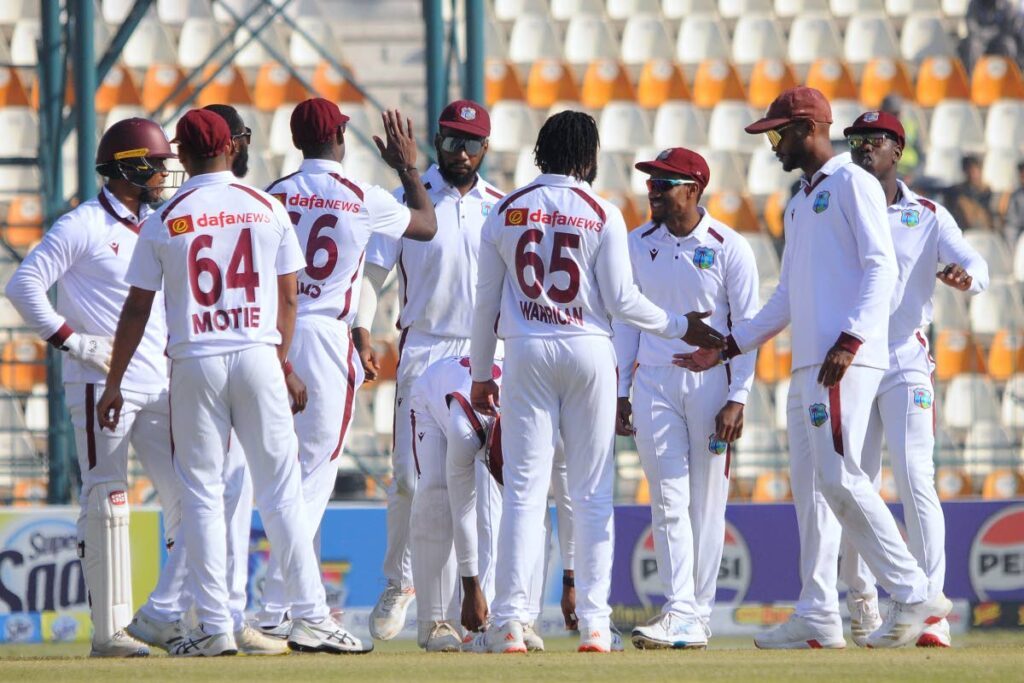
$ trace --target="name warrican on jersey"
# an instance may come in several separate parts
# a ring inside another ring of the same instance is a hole
[[[126,278],[134,286],[153,291],[164,290],[169,338],[168,355],[173,359],[232,353],[261,344],[276,345],[282,340],[277,329],[278,292],[277,276],[299,271],[306,265],[291,223],[281,203],[264,192],[239,183],[229,171],[195,176],[187,180],[164,207],[145,221]]]
[[[275,181],[267,189],[286,209],[305,254],[305,266],[298,276],[298,315],[318,314],[334,317],[351,325],[354,320],[367,244],[374,233],[396,240],[403,235],[410,222],[410,211],[384,189],[359,183],[345,178],[342,164],[332,161],[311,159],[303,161],[298,172]]]

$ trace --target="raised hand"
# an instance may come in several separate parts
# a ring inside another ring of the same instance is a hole
[[[699,348],[693,352],[673,355],[672,364],[694,372],[702,372],[716,366],[722,362],[722,355],[720,350],[716,349]]]
[[[382,119],[385,131],[386,143],[377,136],[372,137],[384,162],[393,169],[399,171],[415,167],[417,159],[417,147],[412,125],[411,118],[406,118],[404,130],[402,123],[402,116],[398,110],[382,112]]]

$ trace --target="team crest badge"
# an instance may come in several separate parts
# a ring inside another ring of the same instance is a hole
[[[715,455],[721,455],[725,453],[729,444],[722,440],[717,439],[715,434],[709,435],[708,448],[709,452]]]
[[[528,215],[528,209],[524,208],[516,208],[507,210],[505,218],[505,226],[518,227],[526,224]]]
[[[472,107],[467,106],[460,109],[459,114],[460,118],[466,121],[472,121],[476,119],[477,113]]]
[[[711,268],[713,266],[715,259],[715,253],[712,249],[705,247],[699,247],[694,251],[693,260],[694,265],[703,270]]]
[[[913,391],[913,401],[916,406],[922,409],[927,410],[931,408],[933,400],[932,393],[928,389],[922,388],[915,388]]]
[[[494,205],[494,204],[489,202],[481,203],[481,212],[484,217],[488,216],[490,212]]]
[[[879,117],[879,112],[869,112],[863,115],[863,122],[872,123],[878,121]]]
[[[671,149],[667,149],[660,152],[656,158],[659,161],[664,161],[668,159],[671,154]]]
[[[920,214],[918,210],[913,209],[909,209],[902,212],[901,217],[901,223],[910,229],[918,226],[920,221]]]
[[[814,403],[809,408],[809,415],[813,426],[819,427],[827,421],[828,415],[825,405],[822,403]]]
[[[191,215],[185,215],[171,219],[167,224],[167,226],[170,236],[177,236],[194,232],[194,227]]]
[[[815,198],[812,207],[814,212],[818,214],[822,213],[828,208],[830,199],[830,191],[820,191]]]

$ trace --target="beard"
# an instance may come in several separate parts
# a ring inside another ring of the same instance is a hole
[[[248,148],[247,146],[241,150],[232,162],[231,169],[232,173],[238,178],[244,178],[248,171],[248,159],[249,157]]]
[[[476,177],[478,167],[471,167],[467,172],[459,172],[453,171],[450,167],[438,163],[438,169],[443,179],[449,184],[455,187],[463,187],[472,183]]]

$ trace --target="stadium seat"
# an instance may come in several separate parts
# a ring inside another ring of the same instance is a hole
[[[31,196],[14,197],[7,207],[6,219],[3,228],[3,238],[8,245],[17,250],[26,250],[42,238],[42,208],[39,196]]]
[[[146,117],[147,113],[141,106],[131,105],[116,105],[110,109],[105,118],[101,128],[105,130],[119,121],[135,117]],[[3,139],[4,133],[0,127],[0,140]]]
[[[632,197],[630,192],[624,193],[612,193],[604,196],[618,208],[623,215],[623,219],[629,232],[646,222],[646,207],[642,209]]]
[[[751,66],[762,59],[777,59],[782,60],[786,58],[786,44],[778,24],[770,14],[745,14],[739,18],[734,30],[732,44],[732,59],[735,64],[743,66]]]
[[[973,492],[971,478],[961,466],[940,466],[936,468],[935,485],[940,500],[953,500],[971,496]]]
[[[566,22],[576,15],[589,14],[599,16],[604,15],[604,4],[603,0],[551,0],[550,5],[550,12],[554,20]]]
[[[1000,285],[999,279],[1008,277],[1013,274],[1012,254],[1009,246],[999,232],[972,230],[966,230],[963,234],[965,239],[985,260],[988,265],[989,273],[992,280],[992,285]]]
[[[884,11],[884,0],[830,0],[830,9],[833,15],[844,18],[849,17],[872,13],[880,13]]]
[[[753,480],[762,474],[778,471],[778,466],[784,462],[781,457],[782,449],[776,430],[758,425],[744,426],[743,434],[733,446],[731,467],[733,478]]]
[[[855,99],[857,95],[857,89],[850,71],[846,64],[839,60],[827,58],[823,59],[817,59],[812,63],[807,75],[805,85],[815,88],[822,92],[828,100],[847,99]]]
[[[485,47],[485,58],[505,60],[510,58],[505,32],[499,26],[497,22],[491,21],[484,21],[485,31],[484,41]],[[464,35],[460,33],[459,35],[464,39]]]
[[[759,110],[765,110],[777,96],[782,92],[797,85],[797,79],[791,67],[784,61],[777,59],[761,59],[754,67],[749,80],[748,97],[748,103]]]
[[[543,14],[547,13],[548,9],[546,0],[494,0],[493,5],[493,11],[495,19],[504,22],[512,22],[519,16],[526,13]]]
[[[960,99],[967,100],[970,96],[970,90],[964,68],[959,60],[945,57],[928,57],[922,63],[918,71],[916,91],[916,99],[918,104],[924,107],[935,107],[942,104],[944,100]]]
[[[286,152],[281,158],[281,163],[277,175],[278,179],[295,172],[299,167],[304,159],[303,155],[301,151],[293,147]],[[346,169],[346,174],[348,173]]]
[[[275,62],[279,59],[287,59],[288,55],[286,40],[282,30],[277,23],[273,23],[259,32],[256,37],[250,40],[251,31],[242,27],[238,28],[234,35],[234,46],[240,49],[234,60],[235,64],[241,68],[257,69],[270,62]]]
[[[525,98],[525,89],[517,71],[511,64],[503,60],[488,58],[485,64],[485,101],[488,107],[493,106],[497,101],[510,99],[521,100]]]
[[[39,7],[40,3],[36,0],[8,0],[0,5],[0,25],[10,26],[16,23],[19,19],[26,18],[39,18]]]
[[[37,115],[32,109],[26,106],[16,107],[12,106],[0,108],[0,156],[23,157],[35,157],[38,151],[39,137],[39,124]]]
[[[1017,373],[1008,380],[1003,393],[1000,415],[1000,421],[1003,426],[1019,434],[1024,432],[1024,373]]]
[[[744,236],[750,245],[755,257],[760,282],[777,281],[780,273],[780,261],[772,241],[766,234],[745,234]]]
[[[1014,249],[1014,260],[1013,262],[1014,278],[1017,282],[1024,282],[1024,237],[1018,235]]]
[[[1016,446],[1007,431],[993,419],[994,413],[976,414],[976,420],[965,427],[967,434],[964,451],[965,470],[972,476],[985,476],[998,466],[1016,460]]]
[[[94,102],[97,113],[105,114],[118,105],[128,105],[139,106],[142,102],[140,90],[131,71],[123,66],[113,66],[97,89]]]
[[[774,12],[777,17],[784,18],[795,18],[801,15],[811,13],[828,14],[829,10],[829,4],[828,0],[774,0]]]
[[[758,218],[754,206],[749,197],[733,192],[726,191],[709,194],[705,200],[706,208],[714,217],[738,231],[745,232],[757,232],[759,228]]]
[[[964,181],[964,176],[961,165],[962,150],[956,146],[950,147],[944,147],[940,145],[933,145],[925,159],[923,175],[941,187],[948,187]],[[956,140],[952,139],[952,144],[956,145]]]
[[[828,59],[841,59],[843,55],[842,46],[835,23],[829,15],[820,13],[810,13],[797,16],[790,27],[788,45],[788,58],[790,62],[800,65],[808,65],[819,60]]]
[[[798,178],[798,173],[785,171],[772,150],[764,145],[753,151],[747,177],[747,187],[750,194],[756,197],[765,197],[779,191],[783,191],[787,193]]]
[[[1024,101],[1018,100],[1001,100],[993,103],[988,109],[985,125],[985,145],[990,150],[997,149],[1018,150],[1024,148]]]
[[[738,19],[747,15],[756,13],[761,14],[773,12],[773,0],[718,0],[718,5],[719,13],[723,18],[730,19]]]
[[[202,107],[217,103],[226,103],[235,106],[252,106],[252,92],[242,71],[236,67],[228,67],[218,74],[197,94],[195,102],[197,106]],[[218,65],[210,64],[204,70],[202,78],[199,82],[203,82],[216,71]],[[325,92],[317,89],[317,93]]]
[[[192,86],[187,86],[179,90],[179,84],[184,80],[184,73],[181,68],[171,64],[153,64],[147,70],[143,80],[141,92],[142,106],[148,111],[157,112],[167,105],[175,106],[184,104],[192,94]],[[177,90],[178,94],[172,99],[168,100]]]
[[[1024,336],[1020,330],[1000,330],[995,333],[988,354],[987,368],[989,376],[997,380],[1007,380],[1017,373],[1024,372]]]
[[[755,381],[752,385],[745,405],[744,416],[744,426],[757,425],[769,428],[775,429],[775,410],[773,404],[772,392],[765,384]]]
[[[599,117],[599,129],[602,148],[607,151],[630,152],[641,146],[649,146],[653,144],[650,127],[646,113],[635,102],[610,102],[602,111]]]
[[[651,160],[656,158],[663,148],[659,146],[638,147],[629,165],[630,173],[630,186],[632,194],[646,201],[648,191],[646,187],[646,181],[649,175],[640,171],[635,168],[636,164],[642,162]]]
[[[844,55],[847,62],[856,65],[865,64],[875,58],[881,57],[900,58],[896,37],[887,17],[883,14],[869,13],[860,13],[864,10],[859,10],[851,16],[844,37]],[[833,0],[833,8],[838,3]]]
[[[46,382],[46,368],[45,364],[46,350],[42,341],[32,337],[18,337],[5,344],[0,355],[0,385],[15,393],[29,393],[34,385]]]
[[[584,107],[595,109],[601,109],[610,102],[619,100],[632,101],[636,99],[635,93],[627,72],[621,63],[613,60],[597,60],[589,65],[584,75],[582,86],[579,93],[579,100]],[[567,96],[559,99],[573,99]]]
[[[613,152],[601,150],[598,154],[598,170],[596,178],[592,185],[594,190],[603,195],[624,193],[630,191],[630,182],[628,173],[619,157]]]
[[[792,497],[788,473],[782,471],[764,472],[758,475],[755,481],[750,501],[757,503],[778,503],[791,501]]]
[[[606,7],[607,14],[609,18],[619,21],[626,21],[639,14],[661,14],[661,5],[659,0],[607,0]]]
[[[913,13],[907,17],[902,29],[900,43],[900,52],[903,59],[914,65],[920,64],[927,57],[943,56],[948,57],[955,55],[955,50],[948,36],[941,16],[936,13]]]
[[[968,330],[970,325],[967,310],[967,297],[961,293],[949,287],[936,286],[933,297],[933,324],[936,330]]]
[[[869,61],[866,65],[862,74],[859,95],[860,102],[866,109],[876,109],[880,107],[884,98],[891,94],[896,94],[905,99],[914,100],[914,89],[909,75],[906,68],[902,62],[889,58],[877,58]]]
[[[47,389],[45,385],[35,385],[32,389],[31,395],[26,399],[25,414],[25,425],[27,429],[37,431],[45,431],[48,427],[49,423],[47,393]]]
[[[791,195],[790,188],[771,193],[765,200],[763,211],[763,218],[769,234],[778,241],[784,238],[784,220],[783,213]]]
[[[375,433],[380,436],[389,436],[393,433],[394,425],[394,405],[396,390],[396,382],[389,380],[378,382],[373,398],[373,421]]]
[[[685,18],[680,27],[676,47],[676,58],[684,66],[695,66],[703,63],[707,60],[726,60],[730,58],[731,52],[730,48],[731,44],[726,29],[716,15],[693,15]]]
[[[205,0],[157,0],[157,17],[162,23],[175,26],[181,26],[190,18],[213,18],[211,3]]]
[[[23,81],[17,70],[13,68],[9,69],[0,68],[0,108],[13,106],[18,107],[30,106],[30,100],[29,93],[25,86]],[[111,73],[115,72],[120,73],[120,69],[113,69]],[[101,106],[98,100],[97,106]],[[96,98],[99,99],[99,93]]]
[[[701,62],[694,79],[693,88],[693,100],[696,105],[703,108],[712,108],[721,101],[746,99],[743,86],[736,68],[730,62],[720,59],[710,59]]]
[[[965,17],[969,0],[941,0],[942,11],[947,17],[961,19]]]
[[[317,17],[303,17],[296,21],[298,27],[312,39],[312,43],[297,30],[293,30],[290,37],[288,49],[289,58],[293,66],[299,68],[306,68],[315,67],[323,58],[316,46],[321,46],[326,50],[337,52],[337,42],[331,30],[330,24]]]
[[[166,27],[154,18],[148,17],[140,21],[128,40],[122,52],[122,58],[127,67],[142,69],[146,69],[152,65],[163,64],[175,64],[178,55]]]
[[[773,386],[775,413],[775,423],[778,429],[782,430],[786,430],[788,425],[788,399],[791,380],[788,376],[778,380]],[[762,301],[762,305],[766,302]]]
[[[653,135],[654,145],[661,149],[672,147],[686,147],[692,149],[707,144],[707,124],[704,114],[695,106],[689,102],[681,101],[674,101],[663,104],[656,110],[653,127]]]
[[[832,140],[844,140],[843,130],[852,124],[864,111],[864,107],[856,100],[833,100],[831,104],[833,123],[830,128],[830,136]]]
[[[1024,492],[1024,476],[1018,471],[1008,468],[999,468],[986,475],[982,490],[982,497],[987,500],[998,500],[1019,499]]]
[[[491,110],[492,131],[489,140],[490,149],[497,152],[512,152],[528,146],[532,148],[539,128],[538,123],[527,105],[520,101],[499,101]]]
[[[532,64],[527,80],[526,93],[527,104],[534,108],[547,108],[559,101],[576,101],[580,99],[580,90],[572,70],[557,59],[540,59]]]
[[[522,187],[530,183],[537,177],[540,172],[535,163],[533,147],[524,147],[519,152],[517,156],[513,178],[513,183],[515,187]]]
[[[272,154],[281,155],[288,153],[293,147],[290,123],[291,115],[295,107],[293,104],[286,104],[277,108],[273,114],[267,146]]]
[[[312,77],[311,84],[314,92],[326,99],[341,103],[345,102],[360,103],[365,102],[365,96],[340,72],[329,62],[323,61],[317,65]],[[342,65],[348,68],[348,64]]]
[[[211,18],[200,18],[190,17],[182,24],[177,51],[178,62],[183,68],[193,69],[202,65],[225,37],[220,25]]]
[[[953,377],[947,387],[939,417],[949,429],[968,430],[974,425],[990,421],[993,425],[1001,412],[994,385],[989,378],[981,374],[965,373]]]
[[[980,348],[969,332],[962,330],[947,329],[940,332],[934,345],[935,369],[936,378],[941,381],[951,380],[966,373],[975,373],[984,371],[984,362]]]
[[[938,102],[933,111],[929,133],[929,138],[932,142],[932,147],[938,147],[944,140],[962,149],[979,150],[984,148],[983,125],[979,111],[968,101],[955,99]],[[960,159],[955,159],[958,168]],[[929,157],[938,156],[933,152]]]
[[[1001,330],[1024,331],[1024,304],[1022,304],[1019,286],[1016,282],[1000,281],[993,281],[987,290],[971,298],[969,309],[972,331],[977,335],[990,336]]]
[[[213,10],[215,19],[221,23],[230,24],[235,22],[236,18],[241,19],[245,17],[255,8],[260,4],[260,0],[221,0],[213,4]]]
[[[18,398],[14,396],[10,392],[0,389],[0,458],[7,461],[4,468],[4,477],[10,470],[10,466],[14,460],[35,460],[37,456],[37,451],[25,431],[24,415]]]
[[[581,15],[571,18],[566,28],[564,47],[564,58],[570,65],[585,65],[598,58],[618,59],[620,55],[618,43],[610,27],[604,18],[591,15]]]
[[[711,177],[705,190],[706,194],[721,191],[746,192],[745,182],[746,174],[746,166],[743,155],[723,150],[718,150],[707,147],[701,147],[696,150],[704,157],[708,164],[711,173]]]
[[[674,57],[674,46],[672,38],[665,23],[658,14],[638,14],[630,16],[624,27],[621,42],[621,58],[623,63],[632,66],[640,66],[653,58],[670,59]]]
[[[1003,56],[986,55],[979,59],[973,70],[971,78],[971,99],[979,108],[995,104],[998,100],[1012,99],[1019,100],[1024,98],[1024,79],[1019,68],[1015,62]]]
[[[637,101],[641,106],[651,109],[656,108],[668,102],[678,100],[689,100],[691,96],[685,77],[680,67],[671,61],[659,59],[653,59],[644,64],[638,79],[637,88]]]
[[[744,132],[744,127],[759,118],[760,113],[744,102],[722,101],[716,104],[711,112],[708,129],[708,144],[714,149],[750,154],[764,143],[760,136],[751,135]]]
[[[253,105],[259,110],[269,112],[273,111],[285,103],[297,103],[307,98],[308,93],[298,80],[283,66],[275,62],[270,62],[261,66],[257,75],[253,91]]]
[[[528,13],[517,17],[512,27],[508,44],[508,59],[515,64],[531,64],[535,61],[543,58],[554,59],[562,59],[562,44],[551,21],[544,14]]]
[[[717,0],[662,0],[662,12],[665,17],[669,19],[681,20],[691,16],[700,15],[707,15],[718,16],[718,4]]]
[[[911,14],[916,13],[940,13],[942,9],[940,0],[885,0],[885,9],[887,14],[891,17],[906,17]]]

